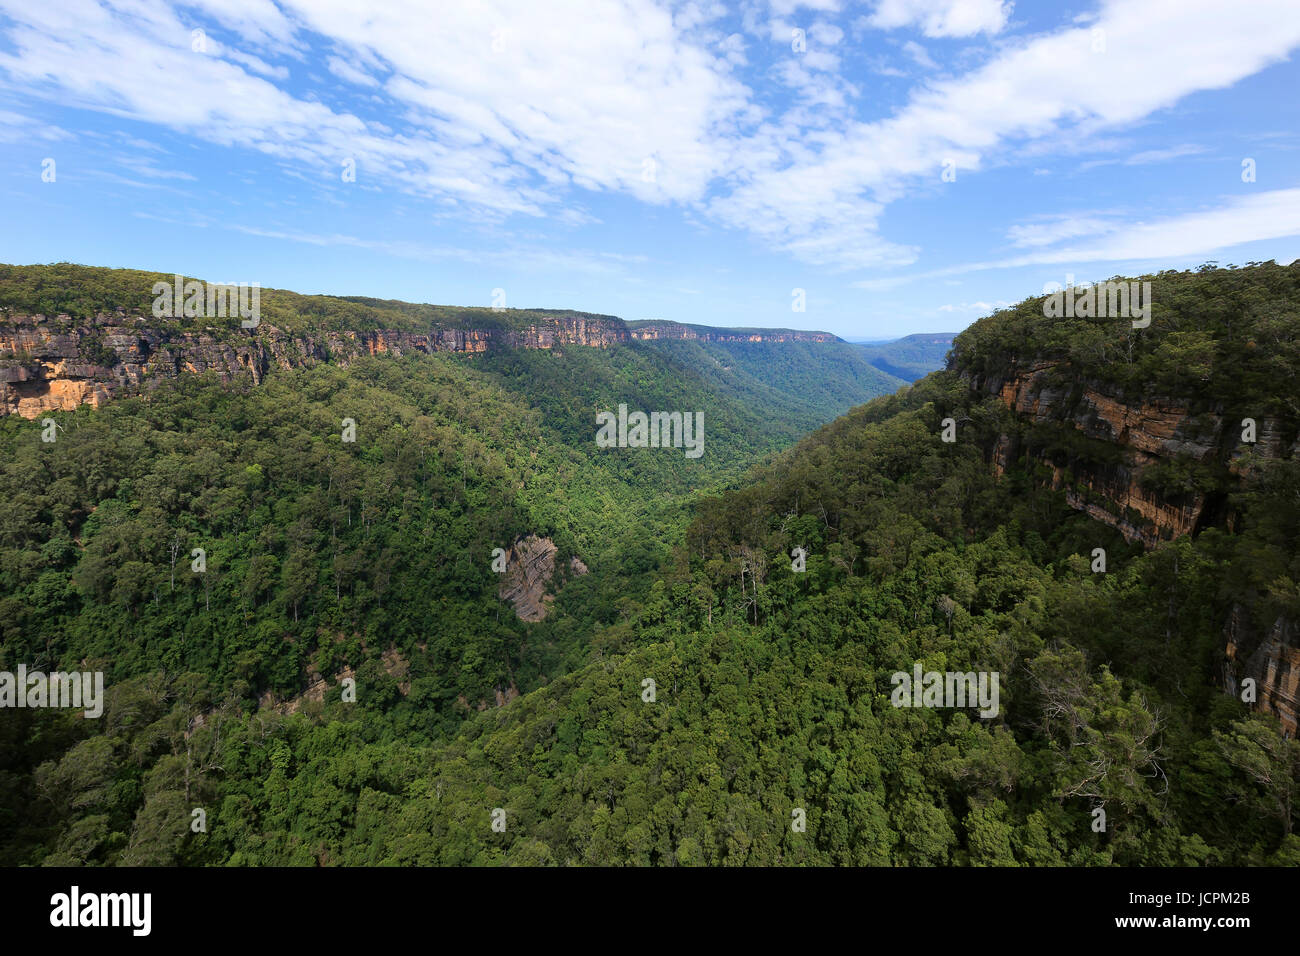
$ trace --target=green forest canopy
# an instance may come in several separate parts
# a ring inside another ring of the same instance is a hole
[[[977,323],[955,342],[951,368],[855,409],[740,477],[745,448],[720,455],[690,515],[670,502],[652,538],[656,503],[700,487],[682,459],[591,455],[579,425],[588,395],[564,373],[546,379],[548,393],[571,382],[546,414],[504,384],[542,373],[513,356],[485,365],[421,357],[294,371],[255,389],[182,378],[150,396],[60,415],[60,440],[43,448],[30,421],[0,421],[7,509],[0,519],[0,664],[100,665],[112,675],[103,719],[24,709],[0,719],[0,852],[7,864],[658,864],[1107,865],[1299,864],[1300,744],[1218,686],[1224,621],[1240,605],[1259,627],[1300,615],[1300,464],[1264,461],[1247,481],[1217,476],[1239,522],[1145,552],[1068,506],[1022,461],[996,481],[985,456],[998,435],[1018,426],[996,399],[967,385],[1050,354],[1069,360],[1074,375],[1142,393],[1256,406],[1294,417],[1295,375],[1299,270],[1272,265],[1156,275],[1153,333],[1125,341],[1123,323],[1046,324],[1032,300]],[[569,583],[553,620],[525,626],[503,612],[481,552],[526,527],[554,534],[564,553],[599,553],[607,571]],[[920,661],[927,669],[999,671],[1002,709],[991,721],[967,711],[891,707],[889,674]],[[258,704],[262,692],[300,689],[308,661],[324,675],[355,667],[358,703],[343,703],[337,686],[289,716]],[[168,557],[174,538],[210,542],[211,575],[171,574]],[[527,693],[507,706],[475,712],[460,707],[512,679]],[[639,380],[655,396],[657,364],[606,369],[621,388]],[[391,644],[411,663],[405,692],[379,656]],[[337,443],[342,409],[367,425],[355,447]],[[568,369],[584,380],[609,357],[597,352]],[[961,441],[938,440],[944,417],[962,421]],[[190,833],[191,808],[207,809],[208,833]],[[1108,572],[1093,574],[1086,555],[1106,548]],[[807,571],[791,570],[793,547],[807,549]]]

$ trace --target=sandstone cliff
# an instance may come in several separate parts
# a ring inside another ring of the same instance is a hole
[[[1231,528],[1237,519],[1226,502],[1226,489],[1263,461],[1295,458],[1300,451],[1296,424],[1262,416],[1255,420],[1255,443],[1242,442],[1242,414],[1218,408],[1193,412],[1187,401],[1168,397],[1129,398],[1060,361],[1035,361],[991,375],[964,373],[963,378],[975,392],[993,396],[1010,414],[1010,424],[989,450],[990,465],[999,476],[1016,466],[1040,475],[1047,486],[1064,492],[1066,503],[1149,548],[1215,524]],[[1300,715],[1300,625],[1280,617],[1266,634],[1252,627],[1248,608],[1237,604],[1225,626],[1222,684],[1227,693],[1240,695],[1245,677],[1255,679],[1256,708],[1278,716],[1286,733],[1295,736]],[[1170,483],[1167,472],[1204,478]]]
[[[264,321],[255,329],[240,329],[236,320],[202,330],[186,327],[175,321],[116,312],[98,314],[91,320],[0,312],[0,413],[34,418],[50,410],[71,410],[82,404],[98,406],[117,393],[137,391],[160,379],[187,373],[215,372],[223,382],[247,374],[258,385],[270,371],[329,362],[344,366],[365,355],[449,352],[477,353],[506,348],[545,349],[573,345],[605,348],[641,340],[678,339],[725,342],[834,342],[837,337],[819,332],[714,329],[670,323],[625,323],[615,318],[561,314],[518,328],[434,328],[421,332],[398,330],[288,332]]]
[[[1247,610],[1243,605],[1235,605],[1225,628],[1225,661],[1223,667],[1223,684],[1228,693],[1238,697],[1244,689],[1243,681],[1248,678],[1255,680],[1256,708],[1278,716],[1287,735],[1293,737],[1297,735],[1300,718],[1300,626],[1284,618],[1278,618],[1267,633],[1258,633],[1252,628]]]
[[[1017,427],[999,436],[990,457],[998,475],[1019,461],[1049,470],[1051,487],[1065,491],[1068,504],[1119,530],[1129,541],[1140,541],[1147,547],[1196,531],[1210,523],[1229,523],[1232,516],[1219,511],[1221,492],[1212,487],[1198,487],[1193,475],[1226,477],[1241,474],[1261,461],[1295,457],[1300,446],[1295,427],[1268,416],[1255,419],[1255,443],[1242,442],[1242,417],[1220,409],[1193,414],[1186,401],[1167,397],[1127,398],[1107,385],[1084,378],[1059,362],[1037,362],[993,376],[964,376],[971,388],[994,396],[1013,414]],[[1097,443],[1090,449],[1069,443],[1071,435]],[[1189,477],[1181,484],[1168,479],[1170,469]],[[1068,441],[1051,440],[1062,433]]]

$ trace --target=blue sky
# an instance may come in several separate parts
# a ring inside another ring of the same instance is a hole
[[[1300,9],[1294,0],[1062,3],[986,0],[750,0],[727,4],[641,0],[378,2],[348,0],[0,1],[0,262],[71,260],[299,290],[483,306],[502,288],[507,306],[560,308],[707,324],[802,327],[865,339],[962,328],[992,309],[1040,292],[1048,282],[1300,256]]]

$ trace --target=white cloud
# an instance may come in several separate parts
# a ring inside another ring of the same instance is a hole
[[[327,68],[337,77],[355,85],[378,88],[380,84],[378,80],[357,66],[338,56],[330,56],[326,62]]]
[[[1070,216],[1051,217],[1049,221],[1014,225],[1009,228],[1007,234],[1013,245],[1019,247],[1036,247],[1054,244],[1063,240],[1104,233],[1118,228],[1118,223],[1093,216],[1074,217]]]
[[[938,65],[930,56],[924,47],[914,41],[908,41],[903,44],[902,51],[921,67],[932,70],[938,69]]]
[[[840,44],[844,37],[844,31],[838,26],[823,20],[819,20],[813,23],[808,33],[813,42],[819,46],[834,46]]]
[[[788,16],[801,9],[816,10],[826,12],[837,12],[841,7],[839,0],[770,0],[770,7],[775,16]]]
[[[491,2],[443,5],[434,18],[423,1],[394,0],[362,13],[352,0],[289,0],[282,11],[270,3],[236,0],[202,3],[199,13],[214,17],[206,53],[191,52],[191,30],[204,20],[187,9],[184,19],[162,1],[71,0],[50,5],[0,0],[0,7],[14,23],[0,65],[10,81],[74,106],[93,108],[187,132],[213,142],[249,146],[280,158],[335,172],[346,157],[356,160],[359,174],[415,192],[498,212],[539,214],[559,204],[565,187],[626,192],[649,202],[692,201],[728,166],[737,136],[736,119],[748,105],[747,91],[731,76],[732,63],[676,34],[670,12],[649,1],[573,0],[545,5]],[[381,64],[393,73],[384,86],[404,121],[396,131],[356,113],[297,96],[275,83],[286,71],[222,45],[217,34],[223,25],[255,45],[283,41],[291,55],[314,32],[340,52],[328,66],[354,83],[375,73],[356,64]],[[654,176],[645,176],[646,159],[654,160]]]
[[[997,300],[993,302],[981,301],[968,303],[964,302],[959,304],[945,304],[938,307],[936,311],[947,313],[963,312],[968,313],[989,313],[996,309],[1009,307],[1012,303],[1002,300]]]
[[[209,18],[222,27],[236,32],[242,40],[262,49],[294,44],[294,27],[271,0],[187,0],[186,6],[201,11],[205,16],[191,25],[204,28]],[[125,12],[137,4],[122,3],[117,5]]]
[[[1196,91],[1221,88],[1284,58],[1300,41],[1300,18],[1286,16],[1289,0],[1256,3],[1227,12],[1212,0],[1185,0],[1181,4],[1116,2],[1104,7],[1096,23],[1107,32],[1106,53],[1092,53],[1091,28],[1074,28],[1012,44],[986,65],[965,76],[924,85],[899,112],[879,122],[844,122],[839,135],[799,140],[799,131],[766,129],[771,141],[748,157],[732,191],[711,201],[711,210],[726,223],[754,231],[768,241],[815,265],[848,268],[907,265],[916,252],[878,237],[875,227],[884,205],[916,188],[936,188],[944,160],[952,157],[964,174],[979,169],[984,157],[1000,158],[1012,151],[1032,155],[1071,148],[1075,138],[1095,135],[1098,130],[1130,124]]]
[[[1147,150],[1131,156],[1125,160],[1125,165],[1142,165],[1161,162],[1185,156],[1201,154],[1207,151],[1205,147],[1193,144],[1184,144],[1174,147],[1163,149]]]
[[[905,78],[909,75],[907,72],[896,67],[890,66],[882,57],[873,57],[867,59],[868,68],[874,73],[883,76],[895,78]]]
[[[152,157],[139,155],[117,156],[117,162],[124,167],[139,175],[155,179],[169,179],[193,181],[197,178],[191,174],[181,170],[166,169],[159,167]]]
[[[1207,253],[1253,241],[1300,236],[1300,188],[1256,193],[1231,200],[1218,208],[1194,212],[1150,222],[1142,221],[1124,225],[1097,241],[1035,254],[1016,264],[1087,262],[1150,259],[1173,259]]]
[[[1208,151],[1206,147],[1193,144],[1183,144],[1173,147],[1143,151],[1124,158],[1118,157],[1087,161],[1079,166],[1080,171],[1105,166],[1121,164],[1128,166],[1149,165],[1189,156],[1202,154]]]
[[[890,115],[868,123],[859,118],[860,91],[839,74],[843,35],[827,16],[841,6],[833,0],[786,0],[741,8],[747,30],[780,22],[788,52],[789,19],[815,11],[808,52],[759,67],[751,89],[736,71],[746,63],[744,41],[720,28],[722,7],[702,1],[665,6],[658,0],[556,0],[545,5],[501,0],[441,4],[435,18],[423,0],[394,0],[362,9],[349,0],[204,0],[174,9],[161,0],[0,0],[0,76],[10,89],[177,130],[210,143],[258,150],[319,184],[338,183],[342,160],[356,161],[359,189],[390,185],[492,221],[515,213],[588,223],[581,191],[678,204],[685,216],[710,216],[812,266],[847,269],[910,265],[920,250],[882,237],[878,226],[889,203],[912,192],[938,189],[941,164],[951,156],[965,177],[991,164],[1075,149],[1078,141],[1130,125],[1196,91],[1220,89],[1281,60],[1300,43],[1300,18],[1291,15],[1294,0],[1259,0],[1227,9],[1217,0],[1105,2],[1088,25],[1002,42],[987,62],[965,75],[924,82]],[[1002,31],[1011,8],[1006,2],[883,0],[871,13],[876,27],[915,26],[925,35],[958,37]],[[1074,226],[1024,226],[1011,240],[1032,250],[1087,236]],[[301,96],[285,77],[321,62],[346,82]],[[794,89],[793,103],[765,98],[772,76]],[[190,51],[190,30],[206,28],[214,44],[206,54]],[[1131,156],[1130,164],[1174,157],[1169,149]],[[1105,30],[1106,53],[1092,53],[1092,26]],[[927,52],[911,40],[904,48],[918,63]]]
[[[51,141],[69,140],[73,138],[72,134],[60,128],[46,124],[31,117],[8,110],[0,109],[0,142],[27,142],[35,139]]]
[[[568,0],[544,5],[494,2],[444,5],[434,19],[420,0],[384,3],[359,18],[353,0],[290,0],[295,16],[312,30],[382,60],[397,76],[385,90],[413,109],[412,119],[439,139],[455,137],[461,147],[477,151],[496,173],[483,185],[495,189],[540,179],[549,186],[572,183],[586,189],[624,191],[648,201],[687,200],[697,196],[727,162],[735,115],[747,102],[746,90],[732,77],[729,62],[678,33],[669,11],[649,2],[618,3],[613,0]],[[655,160],[652,180],[643,174],[645,159]]]
[[[987,270],[1051,264],[1080,264],[1098,262],[1165,262],[1204,256],[1256,241],[1300,237],[1300,187],[1255,193],[1230,199],[1217,207],[1149,221],[1113,221],[1106,224],[1105,234],[1087,242],[1036,251],[1005,259],[967,263],[924,272],[859,281],[851,285],[874,291],[886,291],[908,283]]]
[[[916,25],[927,37],[968,37],[979,33],[996,34],[1004,28],[1012,10],[1012,3],[1001,0],[879,0],[868,22],[884,30]]]
[[[748,60],[745,54],[745,44],[744,39],[739,33],[733,33],[726,37],[717,44],[718,51],[732,66],[741,67],[747,65]]]

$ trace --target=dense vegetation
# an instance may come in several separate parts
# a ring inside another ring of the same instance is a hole
[[[885,343],[862,343],[857,346],[860,352],[873,366],[889,375],[911,382],[945,366],[954,335],[950,333],[918,333]]]
[[[863,359],[854,346],[843,342],[708,342],[660,339],[638,343],[639,348],[653,350],[667,356],[678,369],[697,371],[706,380],[748,408],[760,409],[774,430],[794,428],[796,437],[862,403],[858,396],[874,396],[891,393],[906,383],[879,370]]]
[[[365,331],[379,329],[422,331],[437,327],[480,329],[520,329],[559,315],[618,322],[614,317],[586,313],[536,309],[452,307],[352,296],[304,295],[285,290],[261,288],[259,294],[262,320],[287,331],[328,330]],[[173,285],[176,276],[169,274],[86,266],[70,263],[24,266],[0,264],[0,305],[16,313],[52,316],[65,313],[80,321],[121,308],[128,314],[151,316],[155,282]],[[207,327],[213,323],[209,319],[180,317],[178,307],[177,326]],[[212,282],[256,283],[257,277],[213,277]]]
[[[58,441],[43,443],[40,423],[12,416],[0,420],[5,508],[0,520],[0,668],[103,668],[111,687],[152,671],[201,674],[211,693],[267,702],[297,695],[309,677],[354,669],[362,682],[387,675],[383,654],[393,650],[409,665],[403,729],[428,742],[454,732],[474,704],[513,686],[527,692],[589,659],[605,626],[630,612],[686,526],[689,497],[736,481],[746,468],[880,386],[869,375],[807,397],[795,397],[823,357],[813,350],[753,355],[758,346],[737,345],[731,377],[719,378],[713,353],[637,342],[630,346],[366,359],[344,370],[327,365],[273,373],[261,387],[186,376],[104,407],[58,415]],[[555,540],[561,569],[576,555],[591,573],[557,580],[558,600],[546,621],[525,625],[498,599],[490,552],[532,533]],[[55,827],[36,810],[33,768],[68,741],[57,735],[17,746],[45,717],[7,709],[0,720],[16,742],[0,756],[0,815],[15,838],[0,849],[12,863]],[[705,455],[693,460],[680,451],[596,448],[594,412],[625,402],[635,409],[700,411],[705,421]],[[788,391],[758,382],[759,364],[787,370]],[[342,442],[342,419],[357,422],[356,443]],[[206,551],[205,573],[191,571],[193,548]],[[125,827],[139,792],[126,788]]]
[[[1274,377],[1295,352],[1258,346],[1273,329],[1300,332],[1295,268],[1263,267],[1160,276],[1154,326],[1130,345],[1147,377],[1130,376],[1098,337],[1088,349],[1041,318],[1041,299],[983,320],[957,340],[952,368],[852,411],[734,481],[748,449],[777,449],[786,433],[756,429],[763,412],[655,375],[675,349],[384,360],[273,377],[256,391],[185,379],[143,399],[63,416],[58,443],[41,445],[34,422],[0,421],[7,510],[0,523],[0,665],[96,663],[111,675],[103,718],[11,710],[0,722],[0,850],[6,863],[369,864],[616,863],[655,864],[1300,864],[1300,744],[1219,686],[1224,622],[1242,604],[1261,626],[1300,615],[1300,463],[1264,461],[1240,479],[1215,473],[1235,522],[1146,552],[1066,505],[1025,459],[995,480],[986,457],[998,435],[1025,426],[970,381],[1064,349],[1081,377],[1117,379],[1135,393],[1166,394],[1185,378],[1166,339],[1203,333],[1211,395],[1292,414],[1295,378]],[[592,454],[584,407],[617,397],[649,409],[710,400],[719,458],[703,476],[679,455]],[[562,590],[554,619],[523,626],[500,609],[485,549],[526,529],[547,533],[594,568]],[[926,670],[998,671],[1000,713],[891,706],[891,674],[921,662]],[[289,715],[258,704],[259,693],[299,689],[308,661],[323,673],[357,667],[358,702],[342,702],[338,686]],[[175,535],[213,543],[204,579],[167,564]],[[468,714],[455,698],[479,699],[513,678],[527,694],[505,706]],[[409,687],[387,670],[379,654],[393,646],[410,662]],[[366,424],[355,447],[339,444],[336,421],[347,414]],[[706,492],[688,523],[680,503],[694,486]],[[940,441],[942,418],[960,421],[958,442]],[[190,832],[192,808],[207,809],[208,832]],[[1089,569],[1093,547],[1109,553],[1106,574]],[[792,570],[792,548],[808,550],[806,572]]]
[[[980,376],[1027,361],[1068,363],[1062,383],[1077,387],[1082,377],[1112,385],[1132,396],[1177,396],[1196,412],[1218,408],[1230,416],[1300,415],[1296,378],[1300,370],[1300,348],[1296,324],[1300,298],[1300,264],[1283,267],[1271,262],[1240,268],[1203,268],[1195,272],[1168,271],[1133,279],[1151,283],[1151,326],[1138,330],[1124,317],[1046,317],[1042,297],[1029,299],[978,322],[953,341],[953,361],[957,367]]]

